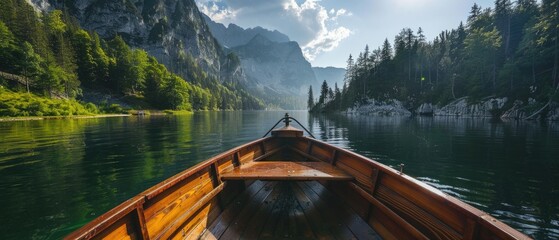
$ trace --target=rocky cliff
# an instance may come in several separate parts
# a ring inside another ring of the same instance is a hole
[[[350,108],[345,111],[346,114],[366,115],[375,116],[385,116],[404,117],[408,117],[413,114],[403,106],[403,103],[397,100],[393,99],[385,101],[380,101],[373,99],[367,99],[364,103],[360,104],[356,104],[354,107]]]
[[[226,55],[212,35],[196,5],[194,0],[181,0],[177,1],[161,0],[83,0],[69,1],[47,0],[29,0],[36,9],[44,10],[51,7],[65,9],[72,15],[77,18],[83,28],[95,31],[103,38],[111,38],[117,35],[122,36],[131,46],[144,49],[151,55],[157,58],[159,62],[164,64],[172,71],[186,78],[187,74],[187,60],[192,59],[211,75],[224,81],[242,81],[244,77],[239,66],[234,64]]]
[[[242,66],[249,80],[259,83],[280,93],[287,93],[299,95],[303,95],[307,93],[309,85],[316,83],[315,75],[309,62],[305,59],[299,46],[296,42],[287,42],[281,43],[273,42],[261,35],[257,35],[245,45],[233,48],[232,49],[239,57]]]
[[[225,25],[212,21],[207,15],[203,14],[204,19],[208,25],[209,28],[212,34],[218,41],[223,47],[230,48],[235,47],[247,44],[249,41],[257,35],[260,35],[274,42],[288,42],[290,41],[288,36],[276,30],[268,30],[261,27],[249,28],[245,29],[238,26],[234,24],[230,24],[226,27]]]
[[[429,103],[425,103],[416,109],[416,113],[420,115],[445,116],[487,118],[496,118],[522,120],[527,118],[541,120],[555,121],[559,120],[559,104],[552,102],[547,111],[538,112],[543,106],[543,104],[537,102],[533,99],[529,99],[529,101],[525,102],[519,100],[511,101],[505,97],[501,98],[489,97],[474,103],[469,103],[468,98],[464,97],[456,100],[442,107]]]
[[[247,77],[251,89],[254,94],[275,104],[284,109],[304,109],[306,105],[306,96],[309,85],[317,85],[321,84],[317,81],[311,65],[303,56],[301,48],[296,42],[290,41],[288,37],[280,32],[267,30],[260,27],[244,29],[231,23],[227,28],[222,24],[214,22],[210,18],[206,16],[206,20],[211,32],[222,45],[239,57],[242,68]]]

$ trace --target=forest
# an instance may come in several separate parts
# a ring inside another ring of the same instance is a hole
[[[558,72],[559,56],[559,0],[543,0],[539,3],[535,0],[520,0],[513,2],[509,0],[496,0],[493,8],[483,9],[476,4],[472,6],[466,23],[460,23],[456,29],[442,31],[431,41],[427,41],[421,28],[414,32],[411,28],[403,28],[391,43],[387,38],[380,47],[370,50],[368,45],[355,59],[351,54],[347,60],[347,69],[343,87],[328,86],[325,81],[317,92],[318,99],[314,98],[312,88],[309,89],[308,107],[312,111],[331,111],[348,109],[369,99],[385,100],[394,99],[402,101],[407,109],[414,109],[423,103],[430,103],[444,105],[458,98],[467,97],[469,103],[475,103],[487,97],[508,97],[508,105],[515,101],[533,104],[535,109],[544,108],[554,101],[559,100],[557,93],[559,86]]]
[[[142,49],[133,49],[118,35],[111,39],[100,39],[96,33],[81,29],[76,20],[62,11],[56,10],[43,14],[37,13],[25,0],[4,0],[0,9],[0,94],[9,99],[0,103],[0,116],[42,115],[48,106],[42,103],[48,100],[37,101],[22,110],[18,99],[34,100],[38,98],[63,99],[75,102],[83,96],[84,91],[93,91],[107,93],[117,96],[131,98],[143,103],[150,108],[180,110],[210,110],[261,109],[265,106],[262,101],[250,95],[241,86],[230,83],[222,83],[214,77],[210,76],[199,67],[192,56],[185,54],[184,59],[185,68],[188,73],[188,79],[183,79],[170,71]],[[23,98],[18,92],[32,93],[36,98]],[[101,109],[94,110],[97,106],[88,105],[91,114]],[[71,115],[76,113],[62,111],[62,115]],[[106,107],[107,112],[112,108]]]

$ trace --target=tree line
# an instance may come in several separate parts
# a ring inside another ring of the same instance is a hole
[[[189,73],[188,78],[184,79],[173,73],[142,49],[131,49],[119,35],[107,40],[102,39],[94,32],[89,32],[81,29],[77,21],[64,11],[56,10],[44,14],[38,13],[24,0],[4,0],[0,9],[0,71],[23,76],[27,81],[25,91],[52,97],[79,98],[85,89],[107,91],[117,95],[133,95],[145,101],[155,108],[181,110],[248,109],[260,109],[264,107],[262,101],[250,95],[241,86],[231,83],[223,84],[216,78],[208,75],[199,67],[193,57],[185,53],[184,69]],[[0,79],[0,84],[9,86],[8,82]]]
[[[469,102],[476,102],[488,96],[504,97],[525,102],[536,102],[540,105],[558,100],[557,92],[559,87],[558,71],[559,67],[559,0],[542,0],[540,4],[535,0],[519,0],[514,3],[509,0],[496,0],[493,8],[482,9],[479,5],[473,4],[466,24],[461,22],[456,29],[443,31],[431,41],[427,41],[421,28],[414,32],[411,28],[404,28],[394,39],[392,44],[387,38],[381,46],[371,51],[368,46],[355,59],[351,54],[348,58],[344,85],[340,91],[336,86],[333,90],[324,82],[321,88],[318,100],[313,98],[310,88],[308,106],[313,111],[343,110],[372,98],[380,100],[395,99],[402,101],[410,109],[418,107],[421,103],[434,103],[443,105],[462,97],[468,97]],[[513,100],[507,103],[512,105]]]

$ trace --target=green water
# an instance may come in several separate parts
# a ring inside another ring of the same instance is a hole
[[[12,122],[0,122],[0,239],[58,239],[139,192],[203,160],[240,144],[259,138],[282,116],[283,112],[256,112],[205,112],[182,116],[166,116]],[[309,127],[316,137],[338,146],[346,148],[394,167],[401,163],[405,164],[405,172],[485,211],[527,234],[538,239],[559,239],[559,124],[545,125],[533,122],[516,122],[494,123],[488,120],[445,118],[378,118],[359,116],[310,116],[302,111],[290,113]]]

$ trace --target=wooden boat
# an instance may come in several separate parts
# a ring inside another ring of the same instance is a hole
[[[401,172],[362,156],[303,135],[303,131],[289,125],[291,117],[286,114],[285,127],[273,130],[271,136],[262,138],[230,150],[196,165],[156,185],[116,207],[69,235],[66,239],[267,239],[283,238],[306,239],[530,239],[523,234],[483,212]]]

